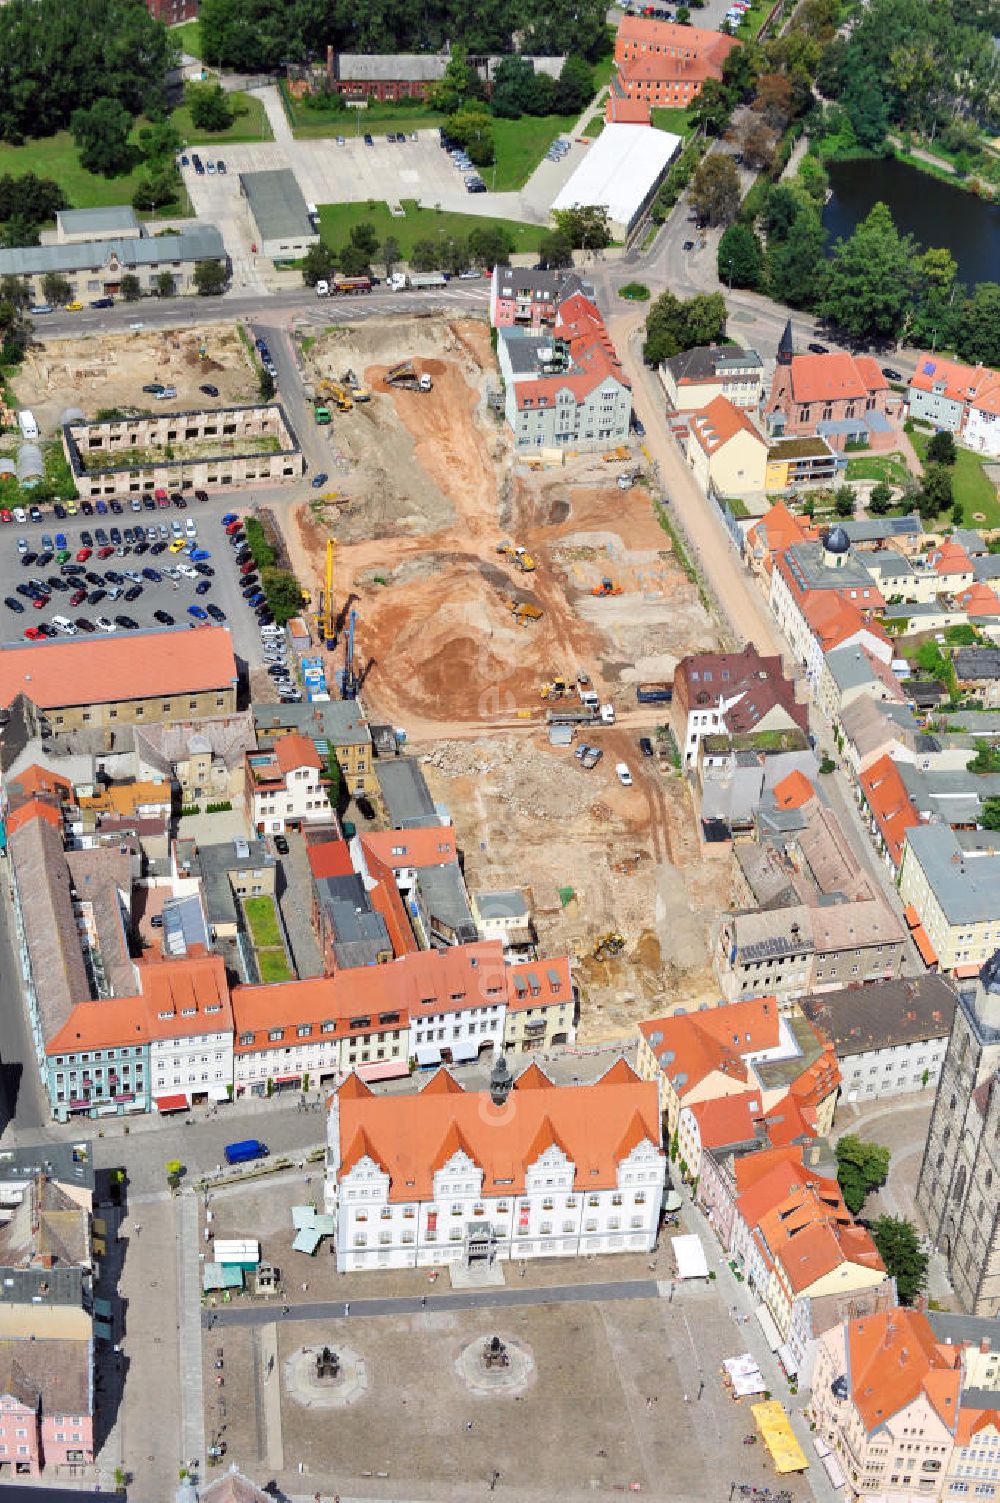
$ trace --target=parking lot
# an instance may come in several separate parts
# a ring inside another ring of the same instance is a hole
[[[218,623],[231,629],[236,656],[252,667],[263,660],[258,623],[241,592],[242,581],[221,522],[225,504],[220,500],[201,504],[191,498],[184,510],[172,505],[135,513],[126,505],[121,515],[72,516],[58,521],[48,508],[41,522],[10,523],[0,533],[0,641],[23,643],[26,631],[52,622],[54,616],[90,622],[97,635],[99,617],[112,623],[117,631],[143,631]],[[32,580],[44,588],[47,598],[39,609],[25,592]],[[60,567],[56,544],[63,539],[69,556]],[[186,550],[192,545],[209,556],[195,563]],[[183,542],[184,549],[172,552],[174,542]],[[86,599],[77,599],[77,590],[86,589]],[[19,612],[9,603],[12,599],[23,607]],[[27,553],[20,552],[21,540],[28,544]],[[126,616],[135,626],[116,620]],[[86,634],[86,627],[77,627],[78,635]],[[143,529],[137,543],[135,528]]]

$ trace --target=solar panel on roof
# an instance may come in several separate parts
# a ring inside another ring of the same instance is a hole
[[[936,369],[936,363],[932,361],[925,361],[922,367],[922,371],[924,374],[933,375]]]

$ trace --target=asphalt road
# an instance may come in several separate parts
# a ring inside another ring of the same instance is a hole
[[[250,1326],[269,1323],[279,1318],[289,1321],[335,1319],[349,1320],[424,1313],[431,1315],[459,1310],[504,1308],[521,1306],[570,1303],[588,1303],[635,1299],[655,1299],[660,1295],[656,1279],[647,1279],[534,1288],[505,1287],[427,1296],[316,1302],[289,1306],[286,1316],[273,1304],[253,1306],[231,1305],[202,1313],[202,1326],[207,1329],[231,1326]]]

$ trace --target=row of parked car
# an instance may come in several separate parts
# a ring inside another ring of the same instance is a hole
[[[74,500],[53,503],[52,512],[56,520],[63,520],[81,514],[88,517],[96,515],[105,516],[109,514],[120,516],[126,512],[126,504],[112,497],[109,501],[102,500],[78,502]],[[139,513],[144,509],[151,511],[172,505],[185,510],[188,499],[180,492],[169,493],[162,489],[156,489],[152,495],[131,498],[127,508],[133,513]],[[28,507],[0,508],[0,524],[11,524],[42,523],[45,519],[46,508],[35,503]],[[200,503],[208,502],[208,493],[200,488],[189,493]]]
[[[273,625],[273,616],[270,611],[246,537],[242,521],[237,513],[226,513],[221,520],[233,553],[234,562],[238,573],[242,596],[253,611],[260,628]]]
[[[561,161],[569,151],[571,147],[571,143],[562,138],[557,138],[551,145],[546,153],[546,159],[553,162]]]
[[[213,175],[217,172],[222,175],[226,175],[227,169],[225,161],[220,159],[216,161],[208,160],[203,162],[199,154],[192,152],[190,158],[185,154],[180,157],[180,167],[192,166],[197,175]]]
[[[472,193],[487,192],[486,184],[476,169],[468,153],[448,136],[445,130],[441,129],[439,133],[440,144],[447,152],[454,166],[463,172],[463,180],[467,192]]]

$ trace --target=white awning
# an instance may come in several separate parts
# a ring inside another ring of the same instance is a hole
[[[230,1098],[230,1091],[226,1084],[216,1083],[209,1086],[209,1091],[210,1099],[215,1102],[227,1102]]]
[[[782,1345],[782,1338],[767,1306],[762,1302],[755,1307],[755,1313],[764,1335],[772,1352],[777,1353]]]
[[[440,1048],[435,1045],[417,1045],[415,1050],[418,1066],[430,1066],[440,1064],[441,1060]]]
[[[795,1358],[787,1344],[783,1343],[777,1348],[777,1355],[779,1360],[787,1375],[791,1378],[797,1377],[797,1363]]]
[[[678,1279],[697,1278],[708,1278],[709,1272],[707,1260],[699,1237],[694,1234],[672,1237],[671,1241],[677,1270],[676,1275]]]
[[[846,1486],[846,1478],[837,1458],[831,1451],[821,1458],[822,1464],[834,1488],[841,1489]]]
[[[453,1062],[456,1064],[474,1061],[478,1058],[479,1046],[476,1041],[464,1041],[453,1044],[451,1050]]]

